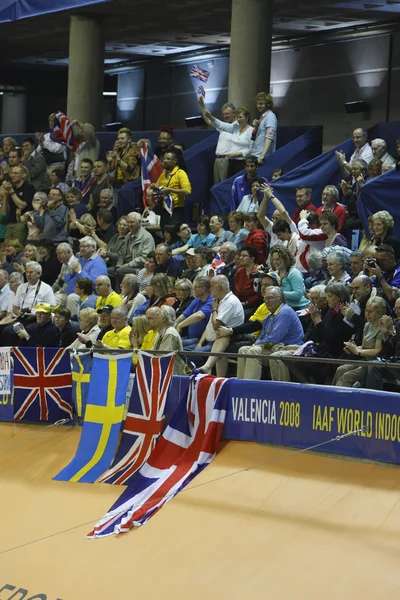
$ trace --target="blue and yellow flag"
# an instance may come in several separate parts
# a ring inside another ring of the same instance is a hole
[[[124,413],[131,363],[131,355],[122,355],[116,356],[95,354],[93,358],[92,370],[81,438],[75,457],[59,474],[54,477],[55,480],[92,483],[102,475],[110,465],[115,453]]]
[[[72,373],[72,395],[77,416],[81,418],[84,416],[87,402],[89,387],[90,377],[92,362],[92,358],[88,352],[87,354],[77,355],[72,355],[71,361]]]

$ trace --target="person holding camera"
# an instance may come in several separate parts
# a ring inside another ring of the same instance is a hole
[[[371,277],[375,277],[375,284],[378,290],[378,295],[383,296],[392,307],[397,297],[398,288],[400,288],[400,262],[396,262],[395,253],[392,247],[386,244],[383,244],[376,249],[376,259],[367,259],[368,270]]]

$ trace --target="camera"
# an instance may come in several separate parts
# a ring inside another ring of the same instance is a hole
[[[366,261],[367,265],[373,267],[377,266],[376,260],[374,259],[367,259]]]

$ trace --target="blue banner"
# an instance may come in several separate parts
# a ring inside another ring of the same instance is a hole
[[[14,417],[14,413],[13,394],[0,394],[0,421],[13,421]],[[13,389],[13,369],[10,372],[10,377],[11,389]]]

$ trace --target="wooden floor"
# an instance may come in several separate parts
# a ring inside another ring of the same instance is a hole
[[[54,429],[0,423],[0,600],[7,600],[20,588],[29,591],[24,600],[42,593],[50,600],[154,600],[159,598],[181,600],[213,599],[220,600],[268,599],[287,600],[400,599],[400,469],[308,454],[293,456],[217,481],[213,480],[246,467],[285,455],[289,450],[239,442],[227,442],[216,460],[192,484],[143,527],[126,536],[87,541],[84,536],[121,493],[122,488],[108,485],[54,482],[51,478],[73,457],[80,435],[79,429]]]

